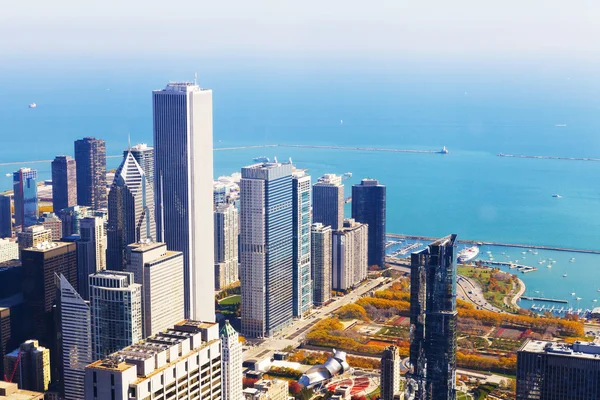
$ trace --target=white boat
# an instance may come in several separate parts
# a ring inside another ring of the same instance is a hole
[[[575,294],[577,293],[573,292],[572,291],[571,296],[575,296]]]
[[[447,148],[445,147],[447,146],[443,146],[443,148],[440,152],[439,150],[439,154],[448,154],[449,152]]]
[[[579,301],[583,299],[581,297],[577,297],[576,300]]]
[[[522,252],[520,253],[524,255],[527,253],[524,251]]]
[[[347,172],[343,174],[343,177],[346,178],[351,178],[353,176],[352,173],[353,172]]]
[[[552,266],[553,265],[549,264],[548,263],[547,268],[552,268]]]
[[[270,159],[268,157],[264,156],[260,156],[253,159],[253,161],[258,162],[270,162]]]
[[[558,194],[552,194],[552,197],[557,198],[562,198],[562,196]]]
[[[563,273],[563,278],[567,277],[567,273],[565,273],[564,275]]]
[[[572,262],[575,262],[575,258],[572,258],[568,261]]]
[[[36,108],[37,107],[36,103],[31,103],[30,105],[29,103],[29,108]]]
[[[13,174],[10,173],[6,173],[5,176],[9,177]],[[600,289],[599,290],[600,292]]]
[[[459,263],[466,263],[474,259],[479,253],[479,247],[475,246],[471,246],[473,247],[462,249],[458,254],[458,255],[457,259]]]
[[[533,252],[534,255],[538,255],[538,252],[536,251]]]
[[[597,302],[597,299],[594,299],[591,301],[596,302]]]

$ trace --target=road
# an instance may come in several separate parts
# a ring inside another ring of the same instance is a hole
[[[501,313],[503,311],[489,303],[485,298],[481,287],[477,283],[472,280],[461,275],[458,275],[457,280],[457,298],[468,301],[481,308],[485,310],[490,311]]]
[[[289,346],[297,347],[304,338],[307,331],[314,325],[321,320],[331,315],[334,311],[347,304],[353,303],[363,295],[372,290],[388,278],[379,278],[374,280],[369,281],[345,296],[336,298],[333,302],[321,308],[316,309],[306,318],[296,320],[289,326],[273,337],[259,340],[251,339],[247,339],[247,344],[244,346],[243,361],[254,358],[263,357],[271,351],[279,351]],[[377,289],[383,289],[391,285],[391,282]]]

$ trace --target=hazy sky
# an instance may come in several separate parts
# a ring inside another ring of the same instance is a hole
[[[483,55],[502,57],[534,57],[540,55],[560,58],[599,59],[600,52],[600,1],[596,0],[370,0],[253,0],[92,0],[2,0],[0,8],[0,54],[10,57],[49,55],[147,55],[159,53],[186,56],[205,53],[212,56],[259,55],[267,54],[284,57],[330,57],[366,55],[401,59],[409,55],[435,55],[442,54],[460,57]]]

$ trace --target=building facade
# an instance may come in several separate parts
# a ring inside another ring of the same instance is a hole
[[[301,317],[309,311],[313,307],[312,290],[311,266],[311,177],[304,170],[294,170],[292,177],[293,213],[293,298],[294,317]]]
[[[216,206],[214,213],[214,239],[215,277],[215,289],[220,290],[238,281],[239,281],[239,261],[238,254],[239,228],[238,224],[239,220],[239,213],[236,207],[232,204],[223,203]]]
[[[123,154],[124,158],[127,157],[127,153],[131,153],[137,162],[144,172],[146,176],[146,178],[150,185],[154,186],[154,147],[149,146],[145,143],[139,143],[124,151]]]
[[[77,249],[78,292],[84,300],[89,300],[89,276],[95,273],[106,269],[106,256],[107,240],[104,221],[101,217],[86,217],[80,220],[80,238],[76,241]]]
[[[50,366],[50,352],[47,348],[40,346],[38,340],[28,340],[20,345],[20,347],[5,355],[4,360],[4,371],[16,371],[11,382],[18,383],[18,388],[38,392],[43,392],[47,391],[51,379]],[[18,363],[17,369],[14,367]]]
[[[186,317],[196,320],[215,321],[214,298],[214,238],[212,210],[213,162],[212,91],[200,87],[191,83],[169,83],[164,90],[153,91],[153,129],[155,160],[155,186],[158,241],[165,242],[170,250],[183,252],[184,258],[184,266]]]
[[[396,396],[400,397],[403,391],[402,379],[400,373],[401,358],[397,346],[389,346],[384,350],[381,361],[380,400],[394,400]]]
[[[582,342],[578,341],[572,344],[532,340],[529,340],[523,344],[517,353],[517,383],[516,400],[573,400],[596,399],[600,398],[600,344],[593,342]]]
[[[12,231],[13,224],[12,217],[12,212],[11,197],[7,195],[0,195],[0,238],[5,238],[13,236]]]
[[[368,268],[368,226],[357,222],[352,219],[345,219],[342,228],[332,233],[332,288],[336,290],[345,291],[354,287],[367,278]]]
[[[80,224],[82,219],[92,215],[91,209],[89,207],[76,205],[76,206],[66,208],[59,211],[58,214],[59,219],[61,219],[62,223],[62,230],[63,228],[62,237],[65,238],[74,235],[80,235]]]
[[[36,224],[39,216],[37,186],[37,170],[33,170],[29,168],[22,168],[13,173],[14,207],[15,225],[23,228]]]
[[[142,289],[142,305],[143,337],[148,337],[168,328],[185,319],[183,276],[183,256],[182,252],[169,251],[166,244],[160,243],[143,242],[129,245],[127,249],[127,263],[126,270],[134,274],[135,283],[140,284]]]
[[[76,165],[77,197],[77,204],[83,206],[88,206],[94,209],[102,209],[107,207],[106,157],[106,149],[104,140],[91,137],[86,137],[74,142],[74,149]]]
[[[322,306],[331,300],[332,282],[332,230],[330,226],[323,225],[322,223],[316,223],[312,225],[311,234],[311,271],[313,286],[313,301],[315,306]]]
[[[38,224],[40,224],[51,231],[52,241],[60,241],[62,237],[62,222],[55,213],[51,212],[45,212],[39,217]]]
[[[11,260],[19,259],[19,246],[15,241],[7,239],[0,239],[0,263]]]
[[[287,381],[275,379],[273,380],[262,379],[255,383],[253,388],[248,388],[243,391],[244,397],[247,400],[288,400],[288,385]]]
[[[109,399],[122,400],[147,399],[234,400],[223,396],[221,372],[221,354],[218,324],[189,321],[185,321],[170,329],[166,330],[133,345],[127,347],[91,364],[86,368],[85,385],[85,400],[100,400]]]
[[[125,270],[125,253],[127,245],[140,242],[147,239],[151,241],[156,240],[156,229],[154,213],[154,192],[152,186],[148,180],[144,171],[131,152],[127,152],[123,161],[117,170],[108,197],[109,209],[107,233],[107,268],[113,270]]]
[[[352,217],[358,222],[369,225],[369,266],[376,265],[382,268],[385,266],[386,223],[386,186],[373,179],[362,179],[361,184],[353,185],[352,190]]]
[[[344,212],[344,186],[342,183],[342,177],[334,174],[326,174],[317,181],[312,190],[313,198],[313,222],[330,226],[334,230],[338,230],[343,226]]]
[[[227,320],[220,331],[221,347],[222,395],[223,399],[238,400],[243,400],[243,363],[242,352],[243,354],[242,344],[239,340],[238,334]]]
[[[275,162],[257,164],[243,168],[240,184],[240,249],[242,300],[242,335],[249,337],[267,337],[289,325],[293,318],[293,223],[292,164]]]
[[[101,271],[89,277],[92,338],[92,342],[94,359],[101,359],[112,353],[141,340],[143,336],[142,319],[141,285],[134,283],[133,273],[120,271]]]
[[[89,304],[84,300],[63,275],[55,275],[55,283],[57,290],[57,310],[58,354],[60,362],[60,373],[61,393],[65,400],[79,400],[84,397],[85,379],[85,367],[93,361],[90,319],[91,315]]]
[[[52,183],[53,209],[55,213],[65,208],[77,205],[77,181],[76,162],[72,157],[64,155],[56,156],[51,165],[52,173]]]
[[[457,322],[456,299],[456,235],[452,234],[434,242],[425,249],[411,255],[411,283],[410,318],[412,337],[410,347],[410,361],[412,368],[411,377],[416,386],[416,400],[454,400],[456,396],[456,326]]]
[[[52,231],[42,225],[35,225],[26,228],[22,231],[17,234],[19,251],[20,253],[24,249],[32,247],[35,247],[39,244],[46,242],[52,242]]]

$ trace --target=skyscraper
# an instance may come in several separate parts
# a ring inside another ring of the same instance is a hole
[[[142,305],[143,337],[148,337],[168,328],[185,319],[183,277],[183,256],[181,252],[169,251],[164,243],[143,243],[130,244],[127,248],[127,262],[126,271],[134,273],[134,282],[142,286]]]
[[[232,204],[219,204],[214,211],[214,233],[215,281],[215,289],[219,290],[239,280],[238,267],[238,248],[239,230],[238,226],[239,214],[237,208]]]
[[[38,340],[27,340],[16,349],[4,357],[4,371],[16,371],[12,382],[19,383],[19,388],[39,392],[44,392],[48,390],[48,386],[51,378],[50,369],[50,352],[47,348],[40,346]],[[14,368],[16,363],[18,363],[18,368]]]
[[[358,222],[368,224],[369,234],[368,244],[369,248],[368,262],[370,266],[375,265],[383,268],[385,264],[386,212],[386,186],[379,184],[378,180],[370,179],[363,179],[360,185],[353,185],[352,190],[352,217]]]
[[[77,204],[80,205],[88,206],[94,209],[107,208],[107,202],[106,165],[106,150],[104,140],[93,138],[95,137],[85,137],[85,138],[75,141],[74,145],[76,165],[77,187]]]
[[[403,388],[401,375],[400,374],[400,370],[401,358],[397,346],[389,346],[384,349],[381,361],[381,373],[380,396],[380,400],[394,400],[394,396],[400,395]]]
[[[50,230],[52,234],[52,241],[60,241],[62,237],[62,222],[55,213],[51,212],[45,212],[39,218],[38,223],[45,227],[45,228]]]
[[[12,228],[13,224],[12,221],[11,200],[10,196],[4,195],[0,195],[0,238],[12,237]]]
[[[316,306],[321,306],[328,302],[331,298],[332,264],[332,232],[331,227],[323,225],[322,223],[316,223],[312,225],[311,236],[311,272],[313,284],[313,301]]]
[[[456,325],[457,321],[456,300],[456,266],[455,261],[456,235],[452,234],[432,243],[425,249],[411,255],[411,295],[410,316],[411,330],[410,361],[412,368],[411,377],[416,384],[416,400],[454,400],[456,396],[455,386],[456,378]]]
[[[344,214],[344,187],[341,176],[333,174],[326,174],[318,180],[318,181],[313,187],[312,193],[313,195],[313,222],[318,223],[322,223],[329,226],[334,230],[341,228],[343,224]]]
[[[125,250],[127,245],[149,239],[156,240],[156,228],[154,214],[154,194],[152,186],[148,180],[144,171],[139,165],[131,152],[127,152],[121,164],[117,170],[109,194],[109,215],[107,231],[107,268],[113,270],[125,270]]]
[[[274,162],[257,164],[242,168],[242,178],[240,182],[240,202],[241,206],[240,217],[240,247],[242,302],[242,334],[248,337],[269,337],[289,324],[293,317],[293,223],[292,164]]]
[[[368,246],[368,226],[357,222],[352,219],[345,219],[342,228],[332,233],[332,288],[336,290],[340,290],[344,291],[356,286],[362,281],[367,278],[368,268],[367,260]]]
[[[106,256],[107,240],[103,218],[97,217],[86,217],[80,220],[80,239],[76,241],[77,247],[77,268],[79,293],[83,299],[89,300],[89,275],[106,269]]]
[[[311,225],[311,177],[303,170],[295,169],[292,175],[293,209],[293,266],[294,316],[301,317],[313,307],[312,294],[311,265],[310,263],[311,249],[311,233],[310,229]]]
[[[243,400],[243,373],[242,344],[239,340],[238,334],[227,319],[224,325],[220,332],[221,346],[222,396],[223,399],[234,400]]]
[[[56,156],[52,163],[52,185],[53,209],[55,213],[65,208],[77,205],[77,182],[76,161],[70,156],[60,155],[62,156]]]
[[[196,320],[215,321],[214,298],[214,265],[213,200],[212,196],[213,172],[212,91],[200,87],[191,83],[169,83],[164,90],[153,91],[153,129],[155,160],[155,179],[156,207],[158,240],[166,243],[169,249],[182,252],[184,257],[186,317]]]
[[[112,353],[137,342],[142,339],[142,316],[141,285],[134,283],[133,273],[120,271],[101,271],[90,276],[90,301],[93,355],[95,359],[100,359]]]
[[[37,170],[33,170],[29,168],[22,168],[13,173],[13,183],[14,195],[15,225],[23,228],[36,224],[39,216],[38,206],[37,183]]]
[[[123,154],[124,158],[127,157],[127,153],[131,153],[137,162],[144,172],[146,176],[148,183],[154,186],[154,147],[149,146],[145,143],[139,143],[124,151]]]
[[[65,238],[74,235],[80,235],[80,221],[84,218],[88,216],[92,215],[91,210],[86,206],[77,206],[70,207],[60,210],[58,215],[62,222],[62,226],[63,232],[62,237]]]
[[[76,248],[75,243],[52,242],[54,243],[43,242],[35,247],[27,248],[22,251],[23,285],[23,296],[29,324],[33,326],[32,332],[41,343],[54,349],[54,338],[53,334],[54,322],[52,316],[52,311],[56,295],[56,289],[54,279],[54,274],[63,274],[75,289],[77,288],[77,271]]]
[[[62,394],[66,400],[78,400],[84,398],[85,378],[85,367],[93,361],[92,352],[90,317],[90,310],[89,305],[77,292],[64,276],[65,275],[55,275],[57,305],[56,309],[57,313],[58,351],[60,366],[60,380],[62,384]]]

